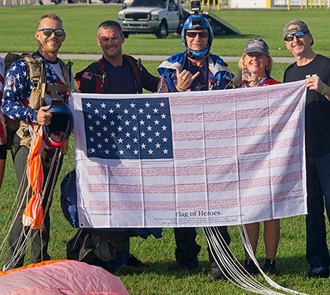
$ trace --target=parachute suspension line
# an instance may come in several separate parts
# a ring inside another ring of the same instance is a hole
[[[6,271],[15,268],[19,260],[23,258],[25,256],[26,252],[27,245],[36,237],[37,233],[37,231],[35,231],[31,228],[22,227],[22,229],[21,233],[19,237],[14,243],[12,247],[12,253],[13,253],[10,259],[10,260],[7,261],[2,270],[5,272]]]
[[[211,252],[216,262],[219,267],[223,272],[227,279],[237,286],[243,289],[257,294],[276,295],[282,295],[286,293],[280,293],[269,288],[263,285],[247,272],[241,263],[237,259],[233,254],[227,245],[218,229],[215,227],[206,227],[203,228],[206,238],[208,244]],[[241,230],[239,229],[244,246],[250,250],[249,255],[253,258],[264,277],[268,277],[263,273],[254,256],[250,242],[247,235],[243,235]],[[298,294],[307,295],[305,294],[283,288],[275,283],[278,286],[284,290],[289,291],[290,294]],[[272,280],[268,278],[270,282]]]
[[[245,248],[251,258],[255,264],[258,268],[260,272],[269,285],[274,288],[285,292],[288,294],[292,294],[307,295],[306,293],[302,293],[297,291],[282,287],[265,274],[258,263],[258,262],[253,252],[253,250],[249,240],[246,228],[243,224],[242,227],[238,226],[239,232]]]
[[[45,192],[48,191],[48,186],[51,180],[50,189],[48,195],[47,203],[44,209],[46,213],[49,209],[52,200],[52,196],[54,189],[56,183],[57,177],[51,177],[55,175],[58,175],[60,169],[61,159],[63,156],[63,152],[62,154],[63,147],[60,148],[55,150],[55,152],[51,162],[49,171],[46,180],[43,191],[41,200],[43,201],[45,197]],[[55,170],[54,172],[53,174],[53,170]]]
[[[223,272],[227,279],[237,286],[243,289],[254,293],[261,294],[282,294],[280,293],[271,293],[260,283],[251,276],[244,268],[241,264],[235,257],[228,247],[221,234],[215,226],[210,228],[204,228],[204,232],[211,252],[215,260],[219,267]]]
[[[9,229],[1,245],[1,251],[0,256],[3,257],[6,249],[6,244],[8,243],[9,235],[20,212],[23,206],[26,206],[27,202],[29,198],[29,188],[25,185],[28,180],[26,173],[26,166],[25,168],[22,179],[19,185],[18,191],[17,193],[11,209],[11,213],[15,211],[15,215],[12,217],[13,214],[9,214],[5,228],[7,228],[7,224],[10,224]],[[22,226],[22,230],[19,236],[20,238],[14,242],[10,249],[14,254],[11,259],[7,261],[3,267],[3,272],[14,267],[17,261],[19,261],[25,254],[25,247],[27,242],[30,238],[28,237],[31,235],[30,231],[23,227]],[[21,201],[20,196],[22,196]]]
[[[31,243],[36,237],[39,232],[41,240],[42,229],[39,231],[35,230],[31,227],[27,226],[22,226],[21,234],[20,234],[18,239],[13,243],[12,248],[12,254],[11,259],[7,261],[3,267],[3,271],[6,271],[15,267],[18,261],[24,257],[26,253],[27,245]],[[56,177],[51,177],[59,172],[61,162],[61,158],[63,157],[63,147],[56,149],[53,157],[51,161],[49,170],[43,189],[41,197],[42,204],[45,197],[45,193],[48,191],[48,186],[50,185],[49,193],[47,198],[47,203],[44,209],[45,214],[49,210],[52,198],[52,194],[56,183]],[[4,243],[8,241],[9,234],[12,229],[14,222],[18,217],[18,213],[19,213],[23,206],[27,206],[29,198],[31,197],[31,185],[28,185],[25,191],[23,192],[24,183],[28,180],[28,176],[25,167],[24,175],[21,181],[16,197],[17,201],[21,194],[24,194],[21,201],[18,205],[15,215],[10,226],[10,228],[2,244],[1,248],[4,249],[5,248]],[[41,223],[43,224],[45,216],[43,213],[43,217]],[[43,253],[41,248],[41,255]]]
[[[12,228],[14,223],[13,221],[17,218],[19,210],[20,210],[23,205],[23,201],[19,203],[19,195],[20,197],[22,193],[23,195],[23,186],[24,180],[23,178],[19,185],[17,194],[10,210],[10,215],[9,213],[7,220],[6,218],[6,223],[3,228],[3,229],[7,229],[8,225],[9,227],[9,229],[2,242],[0,248],[0,257],[2,257],[5,249],[5,245],[7,242],[9,234]],[[24,175],[26,174],[26,166],[25,168]],[[15,211],[15,216],[13,216],[13,212]]]
[[[34,229],[43,230],[43,222],[44,212],[42,204],[41,197],[43,186],[44,178],[41,154],[43,150],[42,143],[43,134],[41,126],[36,126],[31,134],[31,142],[26,162],[26,172],[23,178],[27,182],[26,189],[22,199],[22,203],[26,202],[26,204],[22,216],[22,228],[21,233],[18,238],[12,245],[16,245],[15,249],[11,249],[11,259],[13,264],[10,268],[15,267],[24,256],[26,252],[27,244],[31,242],[37,236],[37,231],[31,231]]]
[[[41,199],[43,203],[43,201],[45,196],[45,192],[48,191],[48,186],[50,182],[51,181],[49,193],[48,194],[46,206],[45,205],[44,211],[45,213],[42,220],[42,223],[44,223],[45,216],[49,209],[52,200],[52,196],[56,182],[57,178],[56,176],[58,175],[61,164],[61,159],[63,156],[63,147],[56,149],[50,165],[50,167],[46,180],[44,187],[42,196]],[[43,255],[43,243],[41,243],[41,255]],[[40,233],[40,239],[42,239],[41,234],[41,230]],[[42,261],[43,260],[43,256],[41,256]],[[54,168],[55,170],[53,174],[53,172]],[[51,177],[54,176],[55,174],[55,177]]]

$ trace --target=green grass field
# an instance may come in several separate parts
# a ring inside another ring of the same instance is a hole
[[[163,238],[158,240],[150,237],[146,240],[139,238],[132,238],[131,251],[149,266],[139,269],[123,266],[116,273],[121,279],[130,293],[134,295],[205,294],[251,294],[226,281],[208,282],[209,271],[206,242],[201,229],[198,229],[198,243],[203,246],[199,256],[200,262],[198,270],[192,273],[185,271],[171,273],[166,270],[174,261],[174,252],[175,246],[172,229],[164,229]],[[66,6],[53,6],[36,6],[0,8],[0,21],[4,25],[0,26],[0,52],[14,51],[19,52],[30,52],[35,50],[37,46],[33,35],[39,17],[46,12],[56,12],[62,17],[67,35],[67,39],[62,48],[60,53],[101,53],[95,41],[97,25],[105,19],[115,19],[120,6]],[[225,10],[215,13],[239,29],[242,35],[216,37],[211,51],[221,56],[240,56],[247,40],[256,37],[264,38],[269,45],[272,56],[291,56],[284,46],[281,32],[285,23],[291,19],[300,18],[306,21],[310,28],[315,40],[314,50],[330,57],[330,40],[327,35],[329,24],[329,10],[264,10],[260,11],[240,10]],[[283,219],[281,225],[281,239],[278,251],[277,266],[280,275],[272,279],[284,287],[308,294],[330,294],[330,279],[303,279],[303,275],[308,266],[305,260],[305,224],[303,216]],[[151,35],[132,35],[125,41],[124,52],[130,54],[159,54],[170,55],[184,49],[179,35],[171,35],[166,39],[160,40]],[[51,210],[51,234],[50,253],[53,259],[62,259],[66,257],[66,243],[76,232],[62,216],[59,201],[59,185],[57,185]],[[0,234],[1,242],[7,233],[13,204],[17,190],[17,185],[10,155],[8,155],[7,166],[4,182],[0,192],[0,220],[3,225]],[[229,227],[232,240],[231,248],[236,257],[242,262],[244,258],[243,246],[236,227]],[[65,174],[74,168],[73,143],[71,139],[70,149],[65,158],[59,179],[62,180]],[[274,64],[273,75],[275,79],[282,80],[283,71],[288,64]],[[265,253],[261,233],[259,246],[256,257],[262,265]],[[75,60],[73,69],[75,73],[88,65],[90,61]],[[148,62],[143,64],[155,75],[159,62]],[[237,67],[236,63],[229,63],[230,68],[234,73]],[[258,275],[257,280],[267,285],[262,277]],[[0,261],[4,261],[5,253],[1,252]],[[330,241],[330,231],[328,226],[328,241]]]

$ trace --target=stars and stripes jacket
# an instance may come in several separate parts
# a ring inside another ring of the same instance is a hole
[[[30,95],[33,88],[33,83],[30,79],[28,66],[24,59],[22,58],[13,63],[8,69],[5,76],[3,96],[1,109],[5,115],[14,120],[25,121],[29,123],[37,123],[37,115],[38,111],[28,107]],[[59,62],[52,62],[44,58],[38,51],[32,54],[34,56],[42,58],[46,71],[45,83],[56,84],[64,84],[65,82]],[[44,104],[46,105],[50,105],[52,101],[50,92],[45,91]],[[67,101],[69,93],[62,92],[63,100]],[[74,81],[72,76],[71,90],[74,86]]]

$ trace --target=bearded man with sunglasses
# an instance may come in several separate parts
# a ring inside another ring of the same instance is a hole
[[[232,80],[234,76],[227,68],[225,63],[219,56],[211,54],[210,50],[214,36],[212,28],[205,16],[198,14],[191,15],[186,21],[181,32],[182,41],[187,50],[183,52],[175,54],[159,65],[158,71],[162,79],[160,83],[160,92],[171,92],[202,91],[228,89],[233,88]],[[176,264],[170,267],[169,270],[180,270],[184,269],[191,270],[198,268],[198,254],[201,248],[196,242],[196,230],[192,227],[174,228],[174,232],[176,244],[175,256],[176,258]],[[224,270],[219,267],[214,256],[212,255],[215,251],[209,248],[209,257],[211,269],[211,274],[208,280],[213,281],[226,278]],[[217,231],[222,236],[225,243],[228,246],[230,242],[230,237],[227,231],[227,227],[223,227],[209,228],[217,237]]]
[[[30,77],[30,69],[24,58],[19,59],[10,66],[6,74],[4,92],[2,103],[2,111],[11,119],[20,121],[20,127],[14,137],[14,149],[12,153],[19,189],[18,197],[22,204],[18,209],[9,236],[9,243],[8,256],[3,271],[23,266],[26,247],[26,236],[29,227],[23,225],[23,212],[31,194],[25,193],[27,187],[26,166],[31,144],[31,137],[40,125],[46,129],[54,125],[51,110],[51,106],[54,100],[62,102],[66,106],[70,93],[74,86],[74,82],[70,67],[65,65],[57,56],[60,48],[66,37],[61,19],[56,14],[50,13],[42,16],[39,20],[38,26],[34,35],[38,43],[38,50],[32,54],[33,59],[39,63],[42,80],[32,81]],[[31,249],[31,262],[36,263],[50,259],[48,252],[49,234],[50,228],[49,207],[51,203],[52,195],[51,185],[45,185],[48,179],[55,184],[62,162],[60,157],[54,157],[55,149],[44,136],[42,142],[43,150],[41,154],[42,158],[42,169],[38,169],[37,174],[43,173],[43,197],[42,204],[44,211],[43,225],[41,230],[36,229],[32,230],[31,238],[32,242]],[[36,89],[35,83],[44,85],[44,95],[36,99],[36,104],[32,107],[32,91]],[[51,169],[52,159],[58,163],[58,170]]]
[[[284,77],[284,82],[289,82],[301,80],[305,80],[305,84],[307,88],[305,132],[306,154],[307,188],[307,207],[308,213],[306,217],[306,236],[307,240],[306,255],[307,261],[310,266],[308,270],[305,274],[305,278],[325,278],[329,277],[330,258],[326,238],[326,228],[324,212],[324,203],[329,221],[330,221],[330,114],[330,70],[330,59],[314,52],[312,48],[314,41],[313,37],[307,25],[302,20],[292,20],[285,25],[283,31],[284,42],[287,48],[293,55],[296,61],[285,70]]]

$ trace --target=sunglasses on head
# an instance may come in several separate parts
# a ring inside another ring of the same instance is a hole
[[[298,31],[298,32],[290,34],[287,34],[284,38],[285,41],[291,41],[294,39],[294,35],[295,36],[299,39],[304,37],[305,35],[305,33],[301,31]]]
[[[209,33],[205,31],[203,32],[186,32],[186,36],[190,38],[195,38],[198,34],[200,38],[205,38],[209,37]]]
[[[46,29],[42,29],[38,30],[38,32],[42,31],[45,36],[49,37],[54,33],[56,37],[62,37],[64,34],[64,30],[62,29],[52,29],[44,28]]]

